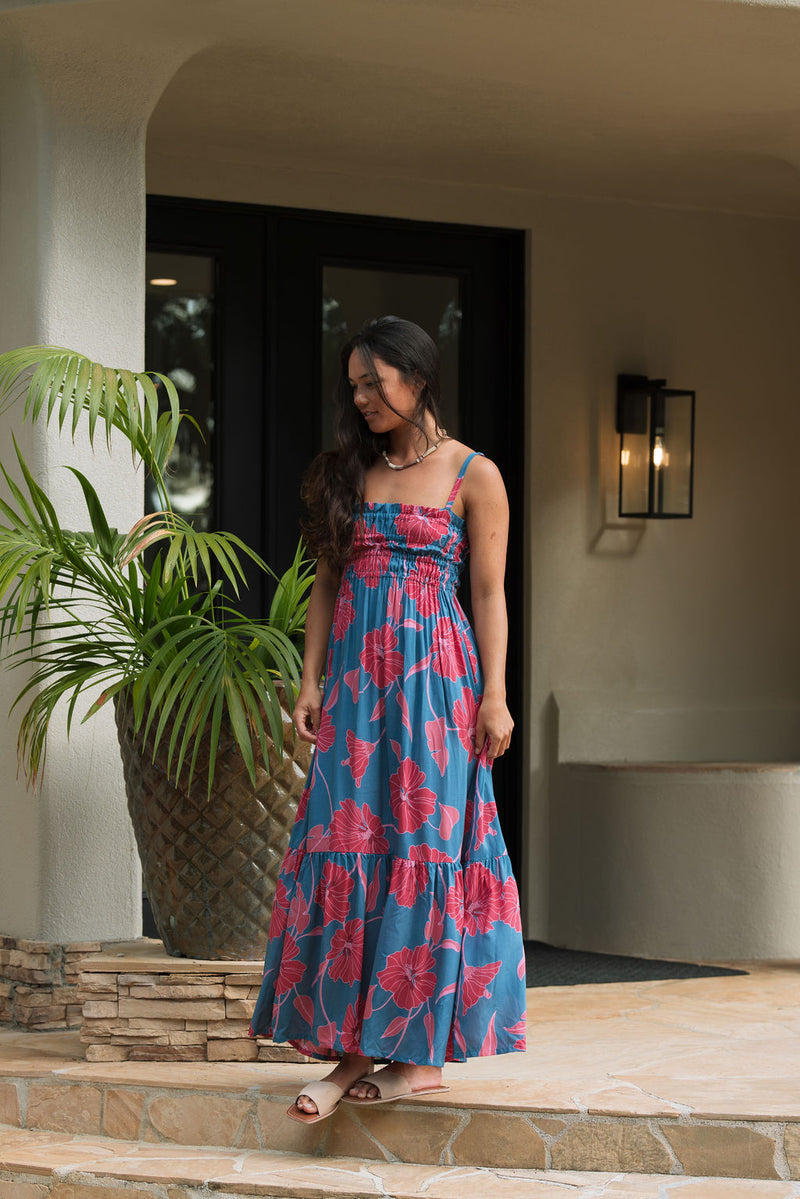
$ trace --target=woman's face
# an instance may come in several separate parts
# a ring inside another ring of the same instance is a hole
[[[353,402],[373,434],[384,434],[414,418],[418,408],[420,388],[418,383],[407,381],[398,369],[374,357],[374,371],[356,349],[350,356],[348,367],[349,381],[353,391]],[[384,402],[378,386],[378,381],[391,406]]]

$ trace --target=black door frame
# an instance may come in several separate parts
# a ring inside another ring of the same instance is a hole
[[[505,477],[511,510],[507,596],[510,638],[507,674],[509,705],[519,730],[510,750],[494,767],[499,810],[514,869],[519,877],[522,851],[523,601],[521,565],[524,560],[524,231],[490,227],[459,225],[152,195],[148,197],[147,236],[148,249],[215,256],[215,386],[215,527],[235,531],[278,571],[286,568],[296,545],[299,508],[297,481],[319,445],[320,431],[315,421],[302,422],[303,398],[320,396],[321,276],[325,264],[453,275],[459,278],[462,314],[459,372],[460,437],[493,458]],[[243,604],[255,615],[264,610],[266,595],[259,581]]]

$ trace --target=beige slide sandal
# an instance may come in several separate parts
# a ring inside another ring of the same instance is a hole
[[[311,1124],[330,1117],[336,1109],[343,1095],[343,1089],[334,1083],[322,1080],[311,1082],[302,1089],[298,1096],[305,1096],[314,1102],[317,1108],[317,1113],[304,1112],[297,1107],[297,1100],[287,1111],[287,1115],[298,1122],[306,1124]]]
[[[364,1098],[343,1094],[342,1101],[348,1103],[359,1105],[374,1105],[391,1102],[403,1098],[412,1098],[428,1094],[435,1094],[449,1091],[449,1087],[443,1086],[412,1088],[406,1077],[387,1066],[377,1072],[356,1081],[368,1083],[378,1088],[380,1094],[375,1098]]]

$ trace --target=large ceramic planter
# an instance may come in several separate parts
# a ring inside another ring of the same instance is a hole
[[[143,746],[140,736],[134,736],[131,712],[120,701],[116,713],[129,809],[142,864],[144,883],[158,931],[169,954],[204,959],[239,960],[263,957],[275,888],[310,762],[311,746],[296,738],[289,714],[284,712],[285,757],[280,765],[273,747],[269,747],[274,774],[269,775],[260,759],[254,788],[230,731],[222,727],[212,794],[207,798],[204,771],[207,760],[201,747],[192,789],[173,785],[165,773],[166,744],[152,761],[152,745]]]

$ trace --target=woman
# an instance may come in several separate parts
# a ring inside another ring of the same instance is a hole
[[[317,746],[276,893],[262,985],[251,1032],[290,1042],[308,1055],[339,1062],[323,1081],[307,1084],[287,1114],[307,1124],[330,1116],[340,1100],[368,1104],[440,1091],[443,1062],[525,1049],[524,967],[518,896],[499,826],[492,788],[491,763],[507,749],[513,724],[505,702],[506,613],[503,586],[509,506],[496,466],[447,435],[438,416],[438,349],[423,330],[409,322],[386,316],[371,322],[344,347],[337,397],[338,451],[318,457],[303,489],[309,513],[304,533],[319,562],[308,613],[302,684],[293,717],[299,735]],[[453,593],[468,545],[475,637]],[[372,1075],[374,1060],[390,1063]]]

